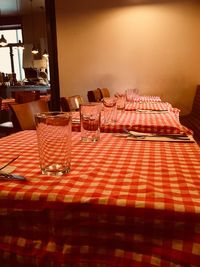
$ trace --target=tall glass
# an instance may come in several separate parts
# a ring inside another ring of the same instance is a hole
[[[81,104],[80,112],[81,124],[81,140],[85,142],[95,142],[99,140],[100,138],[100,132],[101,114],[102,104],[100,103],[92,102],[89,102]]]
[[[115,124],[117,120],[117,98],[113,97],[105,97],[107,98],[103,98],[103,104],[104,124],[106,125]]]
[[[35,115],[36,127],[37,136],[39,153],[40,165],[42,173],[43,174],[59,176],[70,171],[71,155],[71,117],[70,113],[66,112],[45,112],[43,113],[39,113]]]

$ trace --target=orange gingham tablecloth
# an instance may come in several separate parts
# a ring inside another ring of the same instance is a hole
[[[125,110],[129,111],[130,109],[130,111],[139,109],[140,110],[170,110],[171,106],[172,107],[170,103],[164,102],[126,102],[125,109]]]
[[[15,103],[15,99],[13,98],[6,98],[8,99],[3,99],[2,101],[1,110],[9,110],[9,108],[8,104],[14,104]]]
[[[161,100],[162,99],[158,96],[137,96],[133,98],[133,101],[138,102],[160,102]]]
[[[9,110],[9,104],[16,104],[15,99],[13,98],[5,98],[7,99],[3,99],[2,102],[1,110]],[[47,102],[50,101],[50,94],[46,95],[42,95],[41,94],[40,99],[42,99]]]
[[[59,178],[41,175],[39,167],[36,137],[35,131],[24,131],[0,139],[0,145],[1,165],[21,152],[20,156],[12,165],[16,166],[15,173],[25,175],[29,182],[0,182],[0,262],[7,261],[13,266],[93,266],[103,267],[118,266],[199,266],[200,260],[200,150],[196,143],[157,142],[131,141],[105,133],[101,133],[101,140],[96,143],[84,143],[80,141],[80,133],[73,133],[72,159],[71,172]]]
[[[192,132],[188,129],[184,128],[179,121],[178,116],[175,112],[171,111],[164,113],[146,113],[131,111],[123,111],[117,110],[117,119],[116,123],[105,125],[104,122],[104,114],[102,111],[101,122],[101,132],[124,132],[127,130],[132,130],[142,132],[156,133],[167,134],[178,134],[183,132],[190,133]],[[74,122],[72,127],[73,131],[80,131],[80,124]],[[72,118],[76,119],[80,117],[79,112],[73,112]]]

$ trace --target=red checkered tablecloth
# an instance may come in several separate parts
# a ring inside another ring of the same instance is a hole
[[[36,137],[35,131],[24,131],[0,139],[0,166],[20,153],[20,157],[12,164],[16,166],[14,173],[27,176],[28,182],[0,182],[0,262],[6,262],[12,266],[47,266],[64,267],[73,266],[110,267],[179,266],[199,266],[200,260],[200,150],[196,143],[132,141],[106,133],[101,133],[101,141],[94,143],[84,143],[80,141],[80,133],[73,133],[71,172],[59,178],[51,177],[40,174]]]
[[[14,104],[16,103],[14,98],[5,98],[7,99],[2,99],[1,111],[2,110],[9,110],[9,104]],[[42,95],[41,94],[40,99],[44,99],[43,100],[48,102],[50,99],[50,94],[46,95]]]
[[[138,110],[154,110],[159,111],[166,110],[170,110],[172,106],[170,106],[172,105],[166,102],[126,102],[125,109],[125,110],[129,111]]]
[[[164,113],[159,113],[161,112],[156,113],[152,112],[152,113],[129,111],[123,111],[117,110],[117,122],[109,124],[104,124],[104,112],[102,112],[101,121],[101,132],[124,132],[127,130],[132,130],[142,132],[156,133],[171,134],[177,134],[182,132],[191,133],[191,131],[185,128],[180,124],[177,113],[173,111],[169,111]],[[79,112],[71,114],[73,119],[74,117],[75,122],[73,125],[73,131],[80,131],[80,124],[76,123],[79,116]]]
[[[143,95],[145,96],[137,96],[133,98],[133,101],[138,102],[160,102],[161,100],[162,99],[158,96],[147,96]]]
[[[6,98],[8,99],[2,99],[1,111],[2,110],[9,110],[9,108],[8,104],[14,104],[15,103],[15,99],[11,98]]]

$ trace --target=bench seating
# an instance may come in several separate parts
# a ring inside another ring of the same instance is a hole
[[[187,127],[191,129],[194,133],[194,137],[196,140],[200,140],[200,85],[197,85],[196,93],[194,99],[191,112],[189,114],[182,116],[180,116],[180,120],[181,124],[182,124]]]

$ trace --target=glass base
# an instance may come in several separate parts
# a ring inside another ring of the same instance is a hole
[[[63,167],[63,165],[58,164],[55,164],[48,166],[44,168],[41,168],[42,174],[53,176],[61,176],[66,173],[69,173],[70,171],[70,167]]]
[[[84,142],[96,142],[100,140],[100,138],[98,137],[81,137],[81,141]]]

